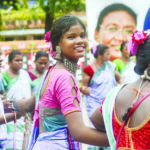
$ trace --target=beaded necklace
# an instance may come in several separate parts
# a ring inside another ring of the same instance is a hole
[[[77,63],[73,62],[66,58],[62,58],[64,59],[55,59],[57,60],[64,64],[65,68],[71,73],[75,75],[75,73],[77,69]]]
[[[77,63],[75,63],[66,58],[63,59],[64,65],[70,73],[75,74],[75,73],[77,69]]]

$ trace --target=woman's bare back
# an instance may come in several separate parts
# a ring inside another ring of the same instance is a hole
[[[116,111],[117,117],[119,120],[119,121],[123,122],[123,117],[127,112],[129,107],[131,107],[134,102],[134,100],[137,94],[137,91],[139,91],[139,87],[142,79],[139,79],[139,80],[133,83],[127,85],[123,87],[121,91],[119,93],[116,100]],[[150,120],[150,97],[149,97],[145,99],[139,106],[132,116],[129,123],[129,127],[136,127],[140,125],[149,118]],[[137,101],[143,96],[147,93],[150,92],[150,82],[145,80],[142,83],[141,87],[141,91],[137,100]]]

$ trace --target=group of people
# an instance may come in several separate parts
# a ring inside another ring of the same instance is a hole
[[[49,58],[48,54],[46,52],[42,51],[37,52],[35,58],[35,69],[31,70],[30,69],[27,73],[26,71],[22,69],[23,63],[23,55],[20,51],[16,50],[14,50],[9,54],[8,59],[8,69],[1,73],[0,88],[1,94],[5,102],[5,99],[10,100],[20,100],[23,98],[30,98],[32,93],[36,90],[34,90],[40,83],[40,81],[42,76],[46,70],[46,66],[48,62]],[[32,119],[30,114],[26,114],[26,115],[16,112],[14,113],[11,109],[11,115],[7,113],[6,118],[4,121],[4,119],[0,120],[0,123],[5,121],[6,125],[7,131],[7,144],[5,145],[5,149],[19,149],[17,150],[27,149],[28,140],[30,140],[28,138],[31,133],[31,127]],[[6,122],[12,119],[11,118],[16,121],[15,122],[13,121],[8,123]],[[9,118],[7,118],[7,114],[8,116],[9,115]],[[20,119],[17,119],[17,115],[18,117]],[[7,112],[7,108],[6,111]]]
[[[92,47],[92,53],[95,58],[92,63],[85,67],[83,71],[83,85],[79,88],[75,78],[75,74],[78,60],[83,57],[87,46],[86,27],[78,17],[70,15],[65,15],[54,22],[51,32],[46,40],[52,44],[52,51],[56,53],[56,64],[49,64],[47,71],[45,72],[46,65],[48,61],[48,55],[42,52],[35,57],[35,62],[36,66],[42,66],[37,69],[27,72],[21,70],[22,64],[22,53],[14,50],[9,56],[9,69],[1,74],[1,82],[0,84],[2,91],[7,92],[7,98],[14,100],[7,104],[7,111],[12,103],[13,112],[4,114],[4,109],[1,107],[0,123],[6,123],[8,138],[4,140],[6,149],[14,149],[45,150],[49,149],[60,150],[78,150],[82,147],[80,143],[85,143],[90,145],[110,147],[114,150],[121,149],[130,149],[145,150],[150,149],[150,117],[149,119],[150,91],[149,83],[150,77],[150,33],[142,31],[136,31],[132,36],[129,46],[129,52],[136,57],[136,64],[134,68],[136,72],[139,76],[136,81],[129,83],[122,84],[123,80],[118,71],[122,72],[123,68],[130,63],[130,59],[125,54],[124,46],[121,48],[122,56],[119,61],[123,64],[120,66],[109,61],[110,57],[110,48],[103,44]],[[88,127],[83,122],[80,104],[80,90],[85,96],[87,110],[92,126]],[[27,113],[34,114],[33,120],[29,123],[27,117]],[[31,97],[31,85],[34,82],[34,93]],[[30,123],[29,134],[24,132]],[[40,81],[36,82],[39,77],[41,77]],[[14,122],[7,123],[6,122],[14,120]],[[4,145],[0,142],[1,147]]]

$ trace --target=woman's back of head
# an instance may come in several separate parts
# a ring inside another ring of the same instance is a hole
[[[150,89],[150,80],[146,77],[143,76],[136,81],[132,83],[128,84],[122,88],[117,97],[116,104],[116,110],[119,120],[122,120],[123,122],[122,117],[128,112],[128,108],[132,108],[136,102],[140,100],[145,94],[149,93]],[[132,55],[136,55],[136,63],[135,70],[139,75],[143,75],[144,71],[149,67],[150,67],[150,37],[149,33],[146,33],[142,31],[136,31],[133,35],[131,40],[129,43],[128,48]],[[146,121],[150,120],[150,108],[149,110],[150,104],[150,96],[148,96],[138,107],[135,112],[132,116],[129,123],[129,127],[136,127],[141,126],[141,128],[145,125]]]
[[[137,49],[136,60],[136,65],[135,69],[136,73],[140,74],[141,75],[143,74],[146,69],[147,69],[149,64],[150,64],[150,35],[148,35],[146,41],[145,39],[144,43],[138,45]]]
[[[106,51],[106,50],[110,48],[106,45],[102,44],[97,44],[99,45],[94,45],[92,49],[91,50],[92,55],[93,53],[94,58],[96,58],[100,55],[103,56],[103,55]]]

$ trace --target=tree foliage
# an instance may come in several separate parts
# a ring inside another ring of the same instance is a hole
[[[45,18],[45,32],[49,31],[50,30],[55,19],[66,14],[67,14],[72,11],[85,11],[85,0],[37,0],[36,3],[36,7],[38,7],[42,8],[45,12],[46,17]],[[1,4],[2,4],[4,8],[9,8],[10,6],[14,7],[12,8],[18,10],[20,9],[29,7],[28,6],[28,4],[29,0],[1,0],[0,3]]]
[[[21,7],[19,1],[20,0],[0,0],[0,4],[1,8],[6,9],[7,9],[12,6],[14,10],[15,8],[16,10],[20,8]]]
[[[45,27],[45,32],[49,31],[51,29],[53,22],[56,18],[68,13],[72,11],[85,11],[85,1],[83,0],[46,0],[48,1],[42,0],[38,0],[39,6],[46,12]]]

